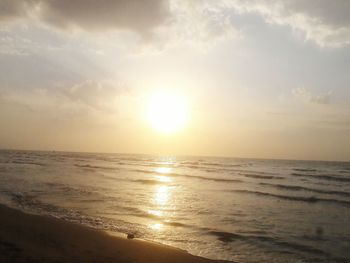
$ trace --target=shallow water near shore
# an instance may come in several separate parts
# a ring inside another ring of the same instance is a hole
[[[55,217],[109,231],[133,234],[137,237],[162,243],[184,249],[193,254],[215,259],[233,260],[239,262],[350,262],[350,163],[330,162],[268,160],[223,158],[193,157],[174,157],[142,155],[75,153],[19,151],[0,151],[0,202],[16,207],[28,212],[50,215]]]

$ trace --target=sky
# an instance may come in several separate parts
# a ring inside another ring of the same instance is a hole
[[[285,0],[281,1],[273,0],[98,0],[0,0],[0,148],[44,150],[222,156],[257,158],[330,160],[350,161],[350,0]],[[176,132],[164,133],[154,129],[146,115],[152,95],[165,91],[180,97],[186,102],[186,124]]]

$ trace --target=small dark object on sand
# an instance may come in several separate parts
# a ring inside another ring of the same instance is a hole
[[[316,230],[316,234],[318,237],[322,237],[322,236],[324,232],[323,228],[321,227],[317,227]]]
[[[128,235],[127,233],[127,239],[133,239],[135,237],[134,234],[129,233]]]

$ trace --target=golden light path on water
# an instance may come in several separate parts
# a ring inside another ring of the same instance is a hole
[[[148,210],[148,213],[156,217],[162,218],[164,221],[164,212],[162,211],[169,203],[171,195],[170,186],[164,184],[165,183],[169,183],[173,180],[167,175],[171,172],[171,168],[167,167],[159,167],[155,169],[155,173],[157,173],[158,174],[154,176],[156,180],[163,184],[163,185],[156,185],[153,197],[153,203],[156,207],[153,209]],[[161,231],[164,227],[164,224],[160,222],[156,222],[158,223],[153,223],[149,225],[150,228],[157,231]]]

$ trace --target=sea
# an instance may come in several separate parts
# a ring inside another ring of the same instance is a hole
[[[47,215],[120,235],[132,234],[138,238],[168,245],[183,249],[192,254],[213,259],[220,259],[244,263],[279,262],[284,263],[293,262],[350,262],[350,163],[336,162],[226,158],[186,156],[167,156],[119,154],[26,151],[0,150],[0,203],[19,209],[28,213]]]

